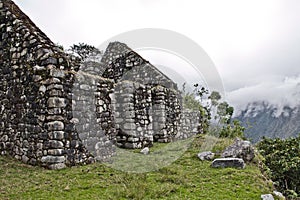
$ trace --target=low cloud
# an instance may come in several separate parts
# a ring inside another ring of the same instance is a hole
[[[249,105],[249,103],[258,102],[264,102],[270,106],[277,108],[277,114],[275,115],[279,115],[284,111],[284,107],[288,106],[291,108],[295,108],[300,106],[300,73],[298,76],[288,77],[284,78],[282,81],[278,82],[279,81],[273,82],[263,82],[259,84],[238,89],[227,93],[227,101],[235,107],[235,115],[237,115]]]

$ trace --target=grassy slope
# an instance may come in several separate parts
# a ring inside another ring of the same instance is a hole
[[[270,193],[274,190],[271,185],[262,175],[256,164],[249,164],[244,170],[232,169],[216,169],[210,168],[210,161],[200,162],[196,155],[199,151],[203,138],[197,138],[183,156],[175,162],[168,166],[152,172],[137,174],[118,171],[98,163],[86,166],[81,166],[55,171],[51,171],[36,167],[26,165],[7,157],[0,156],[0,176],[1,180],[0,189],[0,199],[173,199],[244,199],[260,199],[260,194]],[[223,140],[215,146],[215,150],[219,150],[230,141]]]

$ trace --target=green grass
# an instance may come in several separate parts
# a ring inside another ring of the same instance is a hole
[[[0,199],[115,199],[170,199],[174,200],[191,199],[260,199],[260,194],[270,193],[274,190],[271,183],[264,178],[256,164],[248,164],[244,170],[228,168],[224,169],[212,169],[208,161],[202,162],[196,157],[202,147],[208,149],[208,147],[203,147],[203,142],[208,140],[201,137],[195,139],[188,150],[177,160],[168,166],[146,173],[133,173],[123,172],[109,167],[103,164],[97,163],[91,165],[74,167],[56,171],[52,171],[41,168],[26,165],[8,157],[0,156]],[[214,140],[215,144],[212,150],[219,151],[230,142],[225,140]],[[151,154],[142,156],[149,156],[155,152],[159,152],[166,148],[164,144],[160,144],[151,150]],[[130,152],[138,154],[136,150]],[[168,150],[174,151],[173,147]]]

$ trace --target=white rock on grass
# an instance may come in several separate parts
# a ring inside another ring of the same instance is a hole
[[[150,151],[148,147],[146,147],[144,148],[139,152],[146,155],[149,154],[149,150]]]
[[[212,160],[214,158],[215,154],[210,151],[204,151],[206,152],[201,152],[197,154],[198,158],[203,161],[206,160]]]
[[[273,191],[273,194],[281,199],[286,199],[282,193],[277,191]]]
[[[217,158],[216,160],[215,158],[211,165],[211,167],[216,168],[227,168],[227,167],[243,169],[245,168],[245,164],[243,159],[237,158]]]
[[[274,200],[274,198],[272,194],[263,194],[262,196],[261,194],[261,199],[264,200]]]

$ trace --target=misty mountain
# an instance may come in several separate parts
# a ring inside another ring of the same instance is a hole
[[[248,127],[245,132],[246,137],[250,139],[255,142],[259,141],[263,136],[271,138],[287,138],[291,137],[296,136],[300,133],[300,104],[298,107],[292,108],[288,106],[285,106],[281,108],[273,106],[265,102],[252,102],[234,118],[240,120],[245,127]]]

